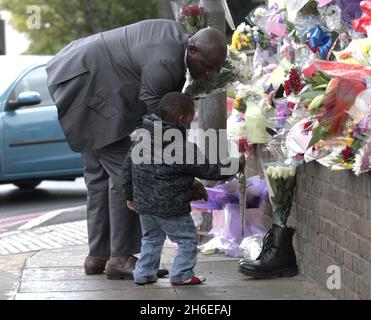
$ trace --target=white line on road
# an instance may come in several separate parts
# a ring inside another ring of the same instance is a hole
[[[46,213],[32,220],[18,228],[18,230],[28,230],[37,226],[61,214],[61,213],[65,213],[85,208],[85,206],[78,206],[80,207],[76,207],[65,209],[67,208],[55,210]]]

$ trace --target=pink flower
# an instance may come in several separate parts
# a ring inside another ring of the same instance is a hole
[[[302,161],[304,159],[304,155],[302,154],[296,154],[295,159],[297,161]]]
[[[293,109],[295,107],[295,103],[294,103],[290,101],[287,103],[287,107],[290,109]]]

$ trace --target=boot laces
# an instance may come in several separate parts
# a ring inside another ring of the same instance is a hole
[[[263,242],[262,249],[259,255],[256,260],[258,260],[270,250],[273,245],[273,229],[271,228],[265,235],[263,239]]]

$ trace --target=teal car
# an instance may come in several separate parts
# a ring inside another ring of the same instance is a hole
[[[81,155],[72,151],[67,142],[59,123],[55,104],[49,94],[47,86],[47,75],[45,69],[46,64],[52,56],[0,56],[0,184],[11,183],[21,188],[34,188],[44,180],[72,180],[83,175],[83,166]]]

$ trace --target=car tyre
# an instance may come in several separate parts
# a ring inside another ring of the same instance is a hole
[[[39,185],[42,181],[40,180],[32,180],[30,181],[25,181],[14,183],[18,188],[23,189],[33,189]]]

